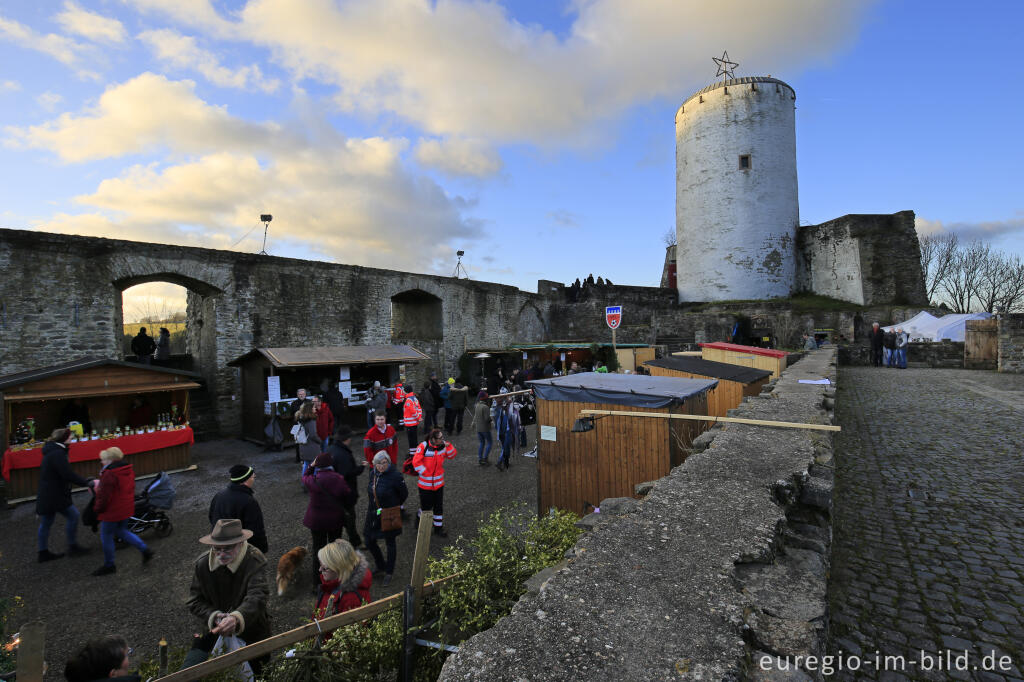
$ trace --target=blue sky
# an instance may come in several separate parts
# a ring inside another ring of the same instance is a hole
[[[984,238],[1008,252],[1024,253],[1024,205],[1017,166],[1023,155],[1020,28],[1024,25],[1024,2],[856,2],[788,0],[708,3],[677,0],[581,0],[490,3],[455,0],[73,0],[49,2],[13,0],[0,5],[0,226],[258,251],[262,234],[258,214],[274,213],[267,250],[274,254],[442,274],[452,273],[458,248],[472,277],[535,290],[537,278],[569,282],[592,272],[621,284],[656,285],[660,277],[666,231],[674,228],[674,115],[680,101],[716,78],[712,58],[727,48],[740,76],[772,74],[795,87],[801,221],[814,224],[848,213],[917,212],[919,232],[951,231]]]

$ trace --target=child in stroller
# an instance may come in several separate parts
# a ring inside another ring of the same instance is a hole
[[[166,472],[160,472],[156,479],[145,487],[141,493],[135,495],[135,512],[127,521],[127,529],[135,535],[152,528],[158,537],[166,537],[172,532],[173,526],[169,517],[166,513],[173,505],[176,493],[170,478]],[[100,525],[94,510],[95,495],[93,495],[82,515],[82,523],[90,527],[95,533]]]

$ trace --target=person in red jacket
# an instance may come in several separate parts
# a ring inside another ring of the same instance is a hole
[[[374,426],[370,428],[364,437],[363,443],[364,455],[368,465],[372,467],[373,458],[379,451],[386,451],[391,460],[393,465],[397,465],[398,444],[396,430],[387,423],[386,413],[382,410],[378,410],[375,415]]]
[[[405,458],[410,460],[415,453],[418,443],[418,428],[423,419],[423,412],[417,397],[414,392],[411,386],[405,391],[405,400],[403,411],[402,425],[405,427],[408,439],[408,453]]]
[[[428,440],[420,443],[415,452],[412,462],[413,468],[418,476],[418,485],[420,497],[420,515],[425,511],[433,511],[433,533],[442,537],[448,537],[443,524],[444,462],[455,457],[457,453],[455,447],[450,443],[445,441],[442,429],[435,426],[430,432]]]
[[[326,452],[329,439],[333,433],[335,426],[335,421],[332,412],[319,396],[314,396],[313,401],[313,406],[316,417],[316,428],[318,437],[321,439],[321,452]]]
[[[124,460],[123,452],[118,447],[111,447],[100,452],[100,459],[103,463],[96,491],[94,506],[97,517],[101,521],[100,534],[104,557],[104,564],[92,573],[93,577],[116,573],[115,556],[115,537],[137,548],[142,554],[142,563],[147,564],[155,553],[137,536],[127,529],[127,521],[134,512],[135,480],[132,464]]]
[[[349,542],[339,539],[326,545],[317,552],[319,563],[319,582],[313,616],[318,620],[353,609],[370,602],[370,590],[372,583],[372,574],[367,561]]]
[[[397,381],[392,388],[386,389],[389,394],[389,398],[387,407],[388,421],[400,424],[401,426],[402,408],[405,398],[405,391],[402,381]]]

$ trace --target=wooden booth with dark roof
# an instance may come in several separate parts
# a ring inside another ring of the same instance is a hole
[[[787,366],[788,353],[784,351],[722,342],[700,343],[702,359],[753,368],[768,370],[772,373],[772,378],[778,378]]]
[[[690,356],[674,356],[669,358],[650,360],[644,363],[652,376],[662,376],[703,379],[718,379],[719,385],[708,392],[708,415],[713,416],[726,417],[728,410],[739,406],[745,396],[758,396],[762,387],[771,380],[772,371],[712,361]]]
[[[74,470],[84,477],[95,477],[99,471],[99,452],[109,447],[119,447],[131,463],[137,476],[189,467],[191,461],[192,429],[188,426],[189,390],[199,388],[202,376],[197,373],[106,359],[84,358],[79,360],[0,377],[3,412],[8,433],[4,435],[3,476],[6,481],[8,501],[34,495],[38,487],[38,472],[42,457],[42,443],[54,429],[67,426],[72,420],[82,425],[83,434],[69,445],[69,459]],[[34,425],[34,435],[26,442],[13,444],[15,432],[30,416]]]
[[[377,380],[384,387],[402,379],[404,365],[429,360],[429,356],[407,345],[369,345],[363,346],[257,348],[227,363],[240,369],[242,393],[242,437],[260,443],[266,442],[265,430],[273,417],[277,416],[290,428],[292,421],[288,408],[299,388],[306,388],[310,395],[323,392],[336,380],[349,408],[364,406],[366,390]],[[365,425],[365,412],[361,409],[348,412],[352,427]],[[286,435],[288,428],[282,428]]]
[[[618,415],[601,415],[593,417],[593,428],[585,432],[571,432],[582,410],[708,415],[707,393],[718,384],[715,380],[588,372],[528,382],[536,397],[538,420],[538,513],[543,514],[553,506],[583,515],[608,497],[633,497],[636,484],[661,478],[685,459],[693,439],[703,427],[701,421],[652,417],[634,417]]]

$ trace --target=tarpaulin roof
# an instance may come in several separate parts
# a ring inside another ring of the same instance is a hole
[[[374,345],[368,346],[312,347],[257,348],[229,362],[230,367],[239,365],[251,357],[263,356],[276,367],[375,364],[414,362],[429,360],[429,356],[407,345]]]
[[[707,348],[744,353],[752,355],[758,355],[777,358],[782,358],[788,354],[784,351],[776,350],[744,345],[721,342],[699,343],[700,348]]]
[[[951,314],[936,318],[924,310],[908,320],[882,328],[889,331],[902,327],[912,340],[919,340],[940,341],[944,339],[955,341],[964,341],[966,320],[988,319],[994,316],[987,312],[964,314]]]
[[[771,371],[706,360],[691,356],[676,356],[674,357],[645,361],[643,365],[658,367],[730,381],[747,384],[772,376]]]
[[[54,365],[11,374],[0,377],[0,390],[7,388],[56,376],[91,368],[103,366],[115,366],[189,377],[202,379],[202,374],[195,372],[170,368],[153,365],[146,365],[105,358],[89,356]]]
[[[629,374],[609,374],[593,372],[586,372],[570,375],[526,382],[534,389],[535,396],[546,400],[564,402],[581,402],[604,403],[654,409],[681,404],[689,398],[703,393],[717,386],[718,380],[652,376]]]

